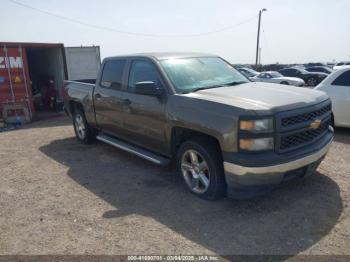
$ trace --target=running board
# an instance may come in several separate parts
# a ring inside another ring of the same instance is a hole
[[[105,134],[99,134],[96,138],[99,140],[115,147],[123,150],[136,155],[149,161],[155,163],[155,164],[164,166],[170,163],[170,160],[166,158],[146,150],[136,146],[127,143],[118,139]]]

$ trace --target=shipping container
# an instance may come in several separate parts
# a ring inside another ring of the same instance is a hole
[[[30,121],[37,112],[49,110],[58,105],[63,101],[63,92],[62,88],[65,80],[91,79],[95,79],[100,66],[100,52],[99,47],[69,47],[65,48],[63,44],[25,43],[0,43],[0,118],[4,118],[4,120],[10,122],[19,117],[22,122]]]

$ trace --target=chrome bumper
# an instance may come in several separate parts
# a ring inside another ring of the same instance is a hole
[[[302,158],[289,162],[281,164],[271,166],[257,167],[249,167],[237,165],[232,163],[224,162],[224,167],[226,178],[228,185],[233,184],[237,184],[247,186],[251,186],[272,184],[276,184],[280,183],[283,179],[284,174],[289,171],[296,170],[300,168],[305,167],[314,163],[318,161],[324,157],[328,152],[333,140],[325,146],[320,150],[312,154]]]

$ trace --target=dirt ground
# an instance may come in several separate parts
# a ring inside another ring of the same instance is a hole
[[[70,120],[63,118],[33,123],[19,130],[0,134],[0,254],[165,254],[218,254],[222,255],[243,254],[281,254],[293,256],[299,254],[350,254],[350,212],[349,208],[350,192],[350,131],[345,129],[337,130],[336,139],[327,157],[314,176],[303,180],[299,179],[272,192],[264,197],[252,200],[238,200],[226,199],[215,202],[201,200],[188,193],[173,171],[156,166],[135,156],[98,142],[90,146],[80,145],[75,139]]]

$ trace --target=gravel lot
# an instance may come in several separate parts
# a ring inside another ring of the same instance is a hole
[[[294,181],[261,198],[253,200],[234,200],[226,199],[215,202],[200,200],[188,193],[173,171],[158,167],[139,158],[99,142],[88,146],[80,145],[75,139],[70,120],[61,118],[33,123],[19,130],[0,134],[0,254],[190,254],[284,254],[288,255],[305,254],[350,254],[350,212],[348,204],[350,199],[350,131],[345,129],[337,130],[337,136],[329,154],[315,175],[307,179]]]

